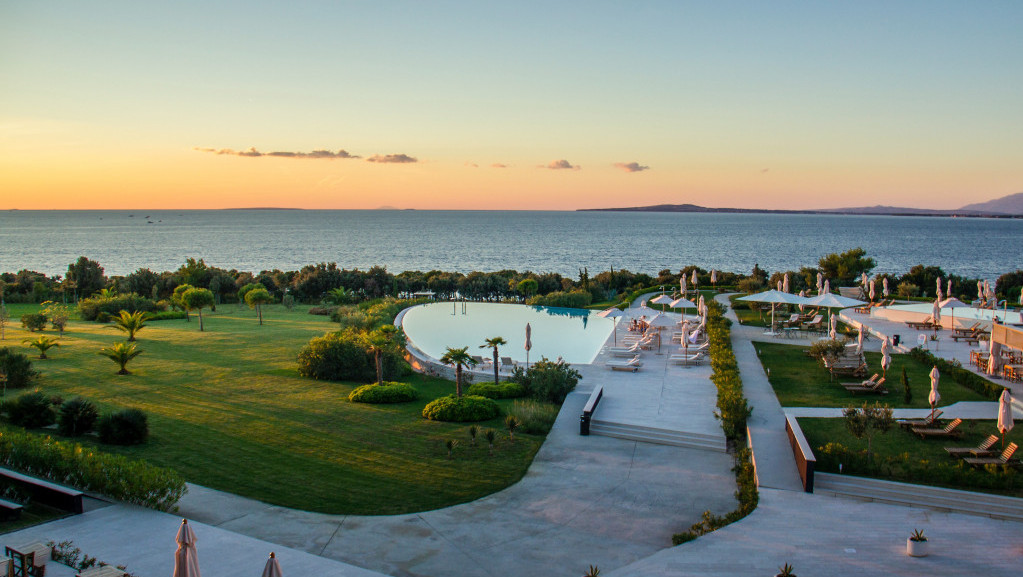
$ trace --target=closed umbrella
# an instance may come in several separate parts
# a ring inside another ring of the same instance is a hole
[[[614,340],[616,346],[617,344],[617,326],[618,322],[616,319],[625,315],[624,311],[616,307],[612,307],[597,313],[597,316],[604,318],[611,318],[615,324],[614,327]]]
[[[987,368],[987,374],[992,375],[997,375],[1001,364],[1001,344],[996,342],[992,337],[989,341],[989,356]]]
[[[936,278],[936,296],[938,301],[943,300],[942,281],[941,277]]]
[[[687,292],[687,280],[685,276],[683,275],[680,279],[680,293],[682,297],[685,297]]]
[[[526,334],[524,346],[526,353],[526,365],[528,370],[529,364],[529,353],[531,349],[532,345],[531,340],[531,325],[527,322],[525,330],[525,334]]]
[[[710,282],[713,284],[711,285],[716,284],[717,278],[716,270],[712,269],[711,273],[710,274]]]
[[[175,553],[175,562],[173,572],[173,577],[201,577],[197,557],[197,551],[195,545],[197,540],[194,532],[188,524],[187,519],[183,519],[182,523],[176,536],[176,540],[178,547]]]
[[[830,294],[830,283],[829,279],[824,281],[823,290],[823,294]]]
[[[997,423],[997,427],[1002,436],[1002,445],[1004,449],[1004,438],[1006,433],[1014,427],[1012,411],[1011,397],[1008,389],[1004,389],[999,400],[999,410]]]
[[[868,295],[871,302],[873,302],[875,298],[875,281],[872,279],[869,284],[869,295]]]
[[[891,343],[889,338],[886,335],[881,347],[882,357],[881,364],[883,371],[883,376],[886,377],[886,372],[889,367],[891,363],[891,357],[890,353],[891,349]]]
[[[953,286],[953,282],[952,278],[946,279],[946,288],[945,292],[947,298],[953,298],[954,296]]]
[[[932,315],[932,320],[935,326],[935,336],[938,330],[937,329],[941,324],[941,311],[940,302],[936,299],[933,304]]]
[[[694,288],[698,286],[698,278],[697,271],[695,268],[692,272],[690,281],[694,286]]]
[[[697,304],[698,314],[705,315],[707,309],[704,296],[701,294],[699,297]]]
[[[937,367],[935,365],[929,373],[931,384],[931,390],[928,397],[928,400],[932,410],[931,414],[932,420],[933,418],[935,409],[937,404],[941,398],[938,389],[940,374]]]
[[[1019,299],[1020,304],[1023,305],[1023,288],[1021,288],[1021,291]]]
[[[782,291],[788,293],[786,292],[790,292],[790,284],[789,275],[785,273],[783,280],[783,286]]]
[[[784,288],[783,281],[779,278],[776,285],[776,289],[780,292],[786,292],[788,291],[784,291],[783,286]]]
[[[805,298],[806,298],[806,291],[805,289],[800,291],[799,296]],[[805,310],[805,305],[801,304],[800,303],[799,308],[801,312]]]
[[[887,277],[883,277],[882,282],[882,292],[883,296],[887,298],[889,295],[889,282]]]
[[[861,323],[858,330],[856,352],[861,355],[863,351],[864,333],[863,324]]]
[[[689,335],[688,333],[689,329],[689,325],[688,321],[683,321],[682,329],[681,344],[683,348],[683,352],[685,356],[684,365],[686,367],[688,367],[688,353]]]
[[[823,288],[823,277],[822,273],[818,272],[817,274],[816,285],[817,290],[819,294],[822,294]]]
[[[832,340],[837,339],[837,320],[835,316],[831,316],[830,321],[830,328],[829,335]]]
[[[271,552],[261,577],[283,577],[283,574],[280,565],[275,556],[275,553]]]

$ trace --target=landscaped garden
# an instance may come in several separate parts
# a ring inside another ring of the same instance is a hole
[[[38,351],[23,344],[23,339],[40,336],[20,327],[17,318],[39,310],[39,305],[7,304],[11,318],[0,346],[28,354],[40,375],[31,386],[66,400],[81,395],[104,413],[125,408],[139,408],[148,415],[149,437],[145,443],[123,446],[106,444],[91,435],[69,439],[91,449],[129,456],[178,471],[187,481],[278,505],[328,513],[387,514],[426,510],[476,499],[516,482],[525,472],[545,437],[520,427],[510,440],[503,413],[556,412],[557,408],[514,399],[497,399],[503,414],[478,424],[478,438],[473,444],[467,423],[445,423],[422,418],[425,404],[454,392],[453,382],[412,373],[389,379],[411,385],[419,395],[415,401],[377,405],[348,401],[349,393],[368,382],[335,382],[299,376],[296,357],[309,340],[339,327],[326,316],[310,315],[306,306],[262,305],[262,327],[254,310],[234,304],[203,311],[204,330],[200,332],[198,318],[150,321],[135,336],[140,355],[126,363],[127,375],[117,375],[119,366],[97,352],[124,342],[126,335],[108,324],[71,320],[61,338],[54,329],[44,332],[61,344],[47,351],[47,360],[38,360]],[[492,452],[486,437],[487,428],[496,431]],[[35,434],[59,436],[56,431],[34,429]],[[23,391],[7,389],[8,401]]]

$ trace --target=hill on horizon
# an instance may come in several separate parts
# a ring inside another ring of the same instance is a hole
[[[984,202],[970,204],[963,207],[959,210],[964,210],[1006,214],[1023,214],[1023,192],[1021,192]]]

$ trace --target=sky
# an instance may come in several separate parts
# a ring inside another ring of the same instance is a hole
[[[1023,2],[866,1],[850,2],[571,2],[149,2],[4,0],[0,5],[0,209],[222,208],[243,207],[570,210],[582,208],[692,203],[704,206],[797,209],[887,205],[950,209],[1023,191]]]

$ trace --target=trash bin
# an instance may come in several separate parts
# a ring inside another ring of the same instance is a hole
[[[898,334],[893,334],[892,338],[892,342],[893,346],[899,346],[901,338],[902,337]]]

